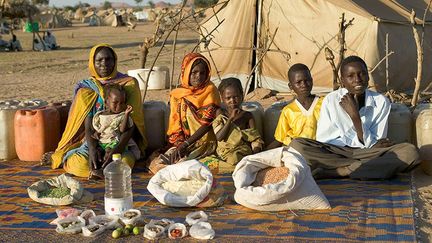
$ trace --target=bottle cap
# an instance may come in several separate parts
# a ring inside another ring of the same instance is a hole
[[[112,157],[113,160],[120,160],[121,158],[121,154],[120,154],[116,153],[118,154],[113,154]]]

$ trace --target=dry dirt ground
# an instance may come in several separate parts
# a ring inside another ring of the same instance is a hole
[[[123,72],[131,69],[135,69],[139,67],[138,45],[142,42],[144,37],[150,37],[154,28],[153,23],[140,23],[134,31],[130,32],[124,27],[117,28],[109,27],[89,27],[75,23],[73,27],[54,29],[54,33],[61,48],[55,51],[39,52],[30,51],[32,37],[31,33],[16,32],[17,37],[21,41],[24,51],[15,53],[0,52],[0,100],[9,99],[32,99],[37,98],[51,102],[67,100],[71,99],[74,83],[88,76],[87,66],[89,49],[94,45],[100,43],[109,43],[114,47],[118,55],[119,62],[118,69]],[[425,175],[420,168],[414,172],[414,193],[416,200],[417,229],[419,233],[419,242],[432,242],[432,176]],[[190,28],[184,28],[180,30],[177,45],[174,73],[174,85],[178,79],[181,61],[184,54],[191,51],[198,41],[198,35]],[[171,67],[172,38],[167,40],[169,44],[163,49],[159,58],[156,63],[157,67],[163,65]],[[169,90],[161,90],[159,91],[148,91],[146,100],[168,101]],[[150,65],[161,45],[150,49],[147,65]],[[258,100],[265,108],[278,99],[274,96],[270,98]],[[9,39],[9,36],[3,36],[3,39]]]
[[[88,76],[88,54],[91,47],[99,43],[110,43],[115,49],[119,59],[118,69],[123,72],[139,68],[139,58],[138,45],[143,42],[144,37],[151,37],[154,27],[152,23],[144,23],[138,25],[134,31],[128,32],[126,27],[115,28],[111,27],[97,27],[75,26],[66,28],[54,29],[53,32],[61,49],[55,51],[35,52],[31,51],[32,33],[15,32],[25,51],[9,53],[5,52],[0,53],[0,62],[1,88],[5,91],[0,93],[0,99],[18,98],[23,99],[37,98],[49,101],[57,101],[71,98],[74,83]],[[180,29],[178,37],[175,64],[175,77],[177,81],[179,67],[184,54],[191,51],[197,43],[198,37],[191,29]],[[162,51],[155,66],[165,65],[171,67],[171,45],[167,45]],[[160,44],[151,49],[147,60],[147,66],[151,65],[157,52],[160,48]],[[161,97],[157,94],[154,98],[150,91],[148,99]],[[172,39],[168,39],[167,43],[173,43]],[[2,36],[7,40],[10,36]]]

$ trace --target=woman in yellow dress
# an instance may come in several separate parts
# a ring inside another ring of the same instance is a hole
[[[135,125],[123,133],[118,144],[110,153],[122,153],[123,160],[132,168],[137,158],[132,153],[127,151],[126,146],[131,138],[138,144],[138,146],[143,157],[147,143],[144,133],[144,116],[141,106],[141,96],[138,83],[134,78],[121,73],[117,71],[117,64],[118,60],[115,51],[107,44],[100,44],[93,47],[90,52],[89,59],[89,69],[91,77],[81,81],[77,84],[74,90],[74,96],[66,127],[61,139],[56,150],[51,156],[52,168],[54,169],[63,166],[66,172],[81,177],[90,177],[92,176],[101,177],[101,175],[93,175],[89,172],[103,165],[105,166],[111,161],[111,156],[106,156],[107,161],[97,153],[97,141],[93,136],[92,119],[96,112],[103,110],[105,105],[104,98],[104,86],[110,84],[118,84],[122,86],[126,92],[126,103],[133,107],[134,112],[130,115]]]

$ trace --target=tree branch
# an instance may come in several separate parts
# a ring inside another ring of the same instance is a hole
[[[414,107],[417,103],[418,98],[421,84],[422,74],[423,54],[423,49],[421,45],[421,42],[418,31],[416,27],[415,18],[416,14],[414,10],[412,10],[410,17],[411,24],[414,37],[417,49],[417,74],[414,80],[415,84],[415,87],[412,100],[411,101],[411,106]]]

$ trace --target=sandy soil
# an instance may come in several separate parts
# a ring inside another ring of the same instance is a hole
[[[13,53],[0,52],[0,82],[1,88],[0,99],[8,99],[15,98],[26,99],[37,98],[49,101],[56,101],[70,99],[72,95],[72,88],[77,81],[88,77],[88,57],[89,49],[94,45],[100,43],[109,43],[115,48],[119,60],[118,69],[122,72],[132,69],[139,68],[138,46],[145,37],[150,37],[154,28],[152,23],[142,23],[137,26],[135,31],[130,32],[124,27],[117,28],[109,27],[86,27],[82,26],[54,29],[54,34],[61,49],[54,51],[36,52],[30,51],[32,37],[31,33],[15,32],[25,51]],[[181,29],[179,33],[175,62],[174,76],[177,81],[182,58],[185,53],[189,52],[197,45],[198,37],[194,32],[188,29]],[[171,45],[167,45],[162,51],[155,66],[165,65],[171,67]],[[157,46],[151,49],[147,60],[147,66],[151,65],[157,52],[161,48]],[[158,95],[153,96],[153,92],[148,92],[148,99],[164,99]],[[168,39],[168,43],[173,43],[172,39]],[[9,38],[3,35],[4,40]]]
[[[142,41],[144,37],[150,37],[154,27],[152,23],[140,23],[134,31],[130,32],[124,27],[117,28],[109,27],[87,27],[80,24],[66,28],[54,29],[54,33],[61,48],[60,50],[45,52],[36,52],[30,51],[32,34],[19,31],[15,32],[25,51],[16,53],[0,52],[0,100],[9,99],[41,99],[52,102],[72,99],[72,90],[75,82],[88,77],[87,63],[89,50],[93,45],[104,42],[113,45],[120,61],[118,67],[119,71],[124,72],[131,69],[136,69],[139,65],[138,46]],[[432,242],[432,177],[425,174],[418,168],[414,173],[414,193],[416,200],[417,229],[419,233],[419,242]],[[195,47],[199,37],[191,28],[183,28],[179,33],[176,53],[174,73],[174,84],[178,81],[181,60],[185,53],[190,52]],[[165,65],[171,68],[171,51],[172,45],[168,45],[162,51],[156,65],[160,66]],[[162,90],[154,91],[147,91],[146,100],[153,100],[168,101],[169,90]],[[291,99],[289,96],[273,96],[265,99],[251,99],[259,101],[265,108],[275,101]],[[151,49],[148,58],[147,66],[151,65],[160,46]],[[2,39],[10,39],[6,35]],[[170,38],[167,43],[173,43]]]

